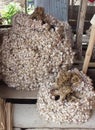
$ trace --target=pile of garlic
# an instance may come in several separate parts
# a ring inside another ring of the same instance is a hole
[[[23,90],[33,90],[39,88],[44,81],[47,81],[49,84],[54,82],[56,77],[58,73],[61,69],[66,69],[67,67],[72,65],[73,61],[74,52],[72,50],[72,42],[71,29],[69,25],[67,23],[60,21],[49,15],[45,14],[43,10],[42,9],[44,16],[41,16],[43,18],[40,18],[40,14],[36,10],[31,16],[23,13],[17,14],[13,17],[13,21],[12,28],[5,35],[3,40],[3,44],[1,45],[2,65],[2,75],[3,79],[8,86]]]
[[[64,91],[62,96],[62,89],[58,93],[58,88],[56,85],[56,83],[51,85],[46,82],[45,85],[41,86],[39,91],[38,98],[37,107],[39,112],[41,116],[43,116],[46,120],[55,122],[60,123],[64,123],[62,122],[68,123],[72,123],[70,122],[77,123],[83,123],[87,121],[90,117],[91,115],[91,111],[93,107],[94,104],[95,106],[95,91],[93,90],[92,83],[91,79],[84,74],[83,72],[76,69],[75,69],[67,71],[70,73],[75,73],[81,79],[81,83],[79,80],[79,84],[76,84],[76,79],[74,80],[70,87],[71,87],[72,91],[68,91],[68,86],[67,89],[68,93],[66,93],[66,84],[65,86],[63,85],[62,87],[65,87],[65,99],[64,96]],[[56,88],[55,90],[55,94],[54,92],[54,88]],[[71,79],[72,81],[72,76]]]

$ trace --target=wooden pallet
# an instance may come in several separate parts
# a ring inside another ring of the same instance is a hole
[[[14,113],[13,118],[14,116],[13,121],[14,128],[24,128],[22,129],[26,128],[31,130],[32,129],[39,130],[37,129],[44,130],[53,130],[51,129],[56,130],[71,129],[75,130],[78,129],[76,130],[83,129],[92,129],[90,130],[94,129],[93,130],[95,129],[95,113],[94,111],[92,117],[88,120],[89,121],[83,124],[67,124],[65,123],[60,125],[55,123],[50,122],[43,120],[45,119],[41,117],[38,112],[36,106],[36,104],[13,104]]]
[[[40,128],[34,129],[36,128],[33,128],[29,129],[23,129],[24,130],[95,130],[95,129],[90,129],[92,128],[88,129],[78,129],[78,128],[76,129],[72,128],[70,129],[66,128],[68,129],[62,128],[51,128],[53,129],[48,128],[44,128],[38,129]],[[19,128],[14,128],[14,130],[23,130]]]
[[[4,82],[0,82],[0,97],[4,99],[36,99],[37,98],[37,94],[38,90],[32,91],[19,91],[14,88],[11,88],[7,86]]]
[[[14,130],[45,130],[76,130],[82,130],[80,129],[87,130],[95,130],[95,110],[94,110],[92,115],[90,119],[89,119],[87,123],[81,124],[80,125],[74,124],[67,124],[57,125],[59,124],[49,122],[44,120],[45,119],[41,117],[37,111],[36,104],[35,98],[36,100],[37,98],[37,96],[38,90],[34,91],[19,91],[14,88],[8,88],[7,85],[2,82],[0,84],[0,94],[2,97],[3,98],[8,100],[6,101],[12,102],[13,108],[13,127],[15,128]],[[88,69],[88,75],[95,77],[95,69]],[[28,101],[28,105],[27,103]]]

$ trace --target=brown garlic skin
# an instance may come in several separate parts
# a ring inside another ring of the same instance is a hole
[[[44,11],[45,13],[44,8],[40,7],[36,7],[38,8],[35,8],[35,10],[31,15],[30,17],[33,19],[39,20],[43,20],[45,16],[45,15]]]
[[[34,9],[36,10],[31,14],[30,18],[38,20],[41,20],[42,21],[42,25],[43,24],[47,23],[47,27],[48,29],[46,30],[51,31],[49,30],[54,29],[55,31],[55,26],[51,24],[50,23],[49,19],[46,17],[44,8],[42,7],[38,7]],[[64,31],[64,29],[62,29],[62,26],[59,31],[60,33],[60,35],[62,35],[62,34]],[[63,28],[64,28],[64,27],[63,26]],[[60,30],[61,30],[61,31],[60,32]],[[62,33],[62,31],[63,31],[63,32]],[[61,36],[60,36],[60,37],[61,37]]]
[[[72,88],[72,86],[76,86],[77,87],[81,82],[82,81],[79,75],[75,73],[72,73],[64,71],[65,72],[61,72],[58,77],[56,83],[56,87],[51,90],[50,92],[52,96],[51,95],[51,99],[53,95],[54,96],[56,101],[57,100],[60,98],[61,101],[64,101],[66,99],[73,101],[74,101],[75,98],[76,100],[76,96]],[[57,97],[59,98],[56,98]]]
[[[60,77],[58,77],[56,82],[59,88],[63,86],[63,85],[67,85],[70,81],[69,82],[71,74],[66,72],[67,71],[64,71],[60,73],[59,76]]]
[[[74,73],[70,76],[72,76],[71,79],[71,84],[74,85],[78,86],[81,82],[82,80],[80,76]]]
[[[70,86],[65,86],[63,87],[62,87],[58,89],[57,88],[53,89],[50,91],[51,95],[55,97],[55,100],[57,96],[59,96],[58,100],[60,97],[60,100],[64,101],[67,95],[71,94],[73,92]],[[52,97],[51,96],[51,98],[52,98]]]

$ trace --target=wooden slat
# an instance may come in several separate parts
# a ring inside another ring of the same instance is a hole
[[[32,129],[25,129],[28,130],[95,130],[95,129],[78,129],[78,128],[76,129],[72,128],[74,129],[70,129],[60,128],[62,129],[58,128],[54,129],[46,128],[36,129],[32,128],[34,129],[30,128]]]
[[[5,99],[37,99],[37,96],[38,90],[32,91],[28,91],[16,90],[15,88],[11,88],[7,86],[7,85],[2,82],[0,82],[0,97],[1,97]],[[78,60],[74,62],[74,67],[80,68],[80,71],[82,69],[83,61],[78,61]],[[95,68],[95,63],[94,62],[90,62],[89,65],[89,67],[94,68]],[[90,71],[88,72],[91,72],[91,73],[90,74],[91,75],[92,72],[91,71],[92,70],[87,69]],[[81,65],[81,69],[80,67]],[[87,74],[89,75],[89,73]],[[93,78],[94,80],[94,77]]]
[[[12,121],[12,104],[10,103],[6,103],[6,130],[12,130],[12,124],[13,126]]]
[[[21,128],[13,128],[13,130],[21,130]]]
[[[11,25],[0,25],[0,29],[3,28],[9,28],[13,26]]]
[[[75,5],[71,6],[70,4],[68,12],[68,17],[69,21],[68,19],[70,25],[71,25],[72,28],[74,33],[76,33],[75,28],[76,30],[77,23],[77,19],[78,13],[79,5]],[[87,10],[85,18],[85,19],[84,23],[85,21],[84,26],[84,34],[86,31],[90,26],[91,25],[89,21],[90,21],[92,17],[95,12],[95,6],[87,6]]]
[[[73,63],[78,64],[79,64],[83,65],[84,61],[77,60]],[[90,62],[89,65],[89,67],[95,67],[95,62]]]
[[[0,130],[5,130],[6,129],[5,120],[5,104],[4,100],[0,98]]]
[[[13,118],[14,116],[13,122],[13,126],[19,128],[27,128],[31,130],[31,128],[35,128],[33,129],[40,128],[38,129],[47,128],[51,128],[49,129],[54,128],[54,129],[61,128],[59,129],[63,128],[67,129],[68,128],[73,129],[77,128],[75,129],[80,128],[78,129],[82,128],[84,129],[88,128],[91,129],[95,129],[95,112],[92,113],[92,117],[88,120],[88,122],[81,124],[72,124],[74,123],[69,124],[65,124],[65,123],[60,125],[58,124],[46,121],[45,120],[45,119],[40,116],[37,110],[36,105],[32,104],[15,104],[13,105],[14,111],[14,113]]]
[[[77,20],[78,13],[79,5],[77,5],[71,6],[70,4],[69,8],[68,12],[69,11],[68,17],[69,15],[69,19],[73,19]],[[86,16],[85,20],[91,20],[92,17],[95,12],[95,6],[87,6],[87,9]],[[72,13],[71,14],[71,12],[72,12]]]
[[[69,19],[69,21],[68,21],[70,25],[72,28],[73,33],[76,33],[77,21],[78,20]],[[85,20],[84,24],[84,28],[83,33],[85,34],[87,30],[88,30],[91,25],[89,21]]]
[[[81,60],[82,58],[82,37],[84,28],[85,14],[86,16],[87,4],[88,0],[81,0],[80,8],[79,9],[77,23],[76,36],[76,44],[77,52],[77,56],[78,60]]]
[[[90,38],[89,42],[85,56],[83,67],[82,71],[85,73],[87,72],[89,64],[92,54],[95,43],[95,25],[92,24]],[[95,22],[95,21],[94,20],[94,22]]]
[[[19,90],[19,91],[14,88],[7,87],[7,85],[3,83],[0,83],[0,97],[7,99],[36,99],[37,98],[37,94],[38,90],[32,91],[23,91]]]

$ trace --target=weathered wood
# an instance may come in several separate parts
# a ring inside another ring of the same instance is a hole
[[[32,129],[25,129],[28,130],[95,130],[95,129],[77,129],[79,128],[75,129],[75,128],[72,129],[68,128],[70,129],[60,128],[62,129],[58,128],[53,128],[55,129],[46,128],[36,129],[32,128],[34,129],[30,128]]]
[[[47,121],[45,121],[45,119],[41,117],[37,111],[36,105],[32,104],[33,105],[29,104],[31,105],[26,104],[28,105],[22,104],[14,104],[13,107],[14,108],[13,123],[14,127],[21,128],[28,128],[28,129],[32,128],[36,129],[37,128],[41,129],[42,128],[67,128],[73,129],[73,128],[75,129],[80,128],[78,129],[82,128],[84,129],[88,128],[90,129],[94,128],[95,130],[95,112],[93,112],[91,117],[88,121],[88,122],[81,124],[77,125],[79,124],[65,124],[65,123],[60,125],[58,124]]]
[[[8,28],[12,27],[12,25],[0,25],[0,28]]]
[[[21,128],[13,128],[13,130],[21,130]]]
[[[86,56],[85,57],[82,71],[85,73],[86,73],[89,65],[90,60],[92,53],[95,42],[95,26],[93,26],[92,25],[91,30],[90,38],[88,46],[86,53]]]
[[[81,0],[81,2],[78,15],[77,25],[76,38],[76,43],[77,53],[77,57],[80,61],[82,58],[82,38],[84,26],[85,14],[86,14],[87,4],[88,0]]]
[[[6,130],[5,121],[5,104],[4,100],[0,98],[0,130]]]
[[[77,20],[78,12],[79,9],[79,5],[75,5],[71,6],[73,5],[69,5],[69,11],[68,9],[69,14],[68,15],[69,19],[73,19]],[[85,16],[85,20],[89,20],[87,21],[91,20],[91,17],[92,19],[94,12],[95,14],[95,6],[87,6],[86,15]],[[71,12],[72,12],[72,13],[71,14]]]
[[[35,0],[34,3],[35,7],[39,6],[44,7],[46,12],[49,14],[50,14],[55,17],[59,19],[60,20],[64,21],[68,21],[68,0]]]
[[[84,61],[80,61],[78,60],[73,63],[75,64],[79,64],[83,65]],[[94,62],[90,62],[89,65],[89,67],[95,68],[95,63]]]
[[[1,97],[5,99],[36,99],[37,98],[37,94],[38,90],[32,91],[25,91],[19,90],[19,91],[14,88],[7,87],[7,85],[1,82],[0,83],[0,97]]]
[[[25,12],[27,15],[27,0],[25,0]]]
[[[5,83],[1,82],[0,83],[0,97],[4,98],[5,99],[37,99],[37,96],[38,90],[30,91],[25,91],[19,90],[19,91],[14,88],[12,88],[8,87]],[[74,68],[77,64],[77,66],[81,66],[81,70],[82,68],[82,64],[83,66],[84,61],[80,61],[76,60],[78,61],[74,61]],[[89,65],[89,67],[95,68],[95,62],[90,62]],[[91,76],[91,73],[90,74]]]
[[[77,20],[71,19],[70,18],[68,22],[69,24],[72,28],[73,33],[77,34],[76,33],[77,24]],[[88,20],[85,20],[83,33],[85,34],[86,32],[89,28],[91,24],[90,24]]]
[[[68,21],[73,30],[74,33],[76,33],[77,21],[79,6],[80,5],[70,5],[68,11]],[[90,21],[92,17],[95,12],[95,6],[87,6],[87,11],[86,12],[84,24],[84,28],[83,33],[86,33],[86,30],[89,29],[90,25],[91,25],[89,21]]]
[[[6,130],[12,130],[12,118],[13,120],[12,115],[12,104],[10,103],[6,103]]]

